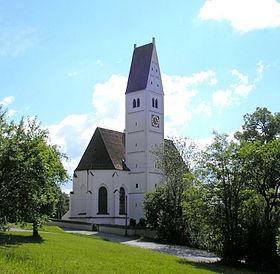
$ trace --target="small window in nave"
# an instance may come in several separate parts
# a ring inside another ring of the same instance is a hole
[[[98,214],[108,214],[107,212],[108,208],[107,201],[108,200],[107,195],[107,189],[103,186],[99,188],[98,197]]]
[[[137,98],[137,107],[140,107],[140,100],[141,99]]]
[[[124,215],[125,213],[125,189],[122,187],[121,186],[119,193],[119,213],[120,215]]]
[[[137,100],[133,99],[133,108],[137,107],[136,106],[136,101]]]

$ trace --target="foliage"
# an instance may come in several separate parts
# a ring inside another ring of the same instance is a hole
[[[69,196],[68,194],[61,191],[60,190],[59,198],[58,202],[55,208],[55,211],[52,216],[55,218],[60,219],[61,219],[64,214],[66,214],[69,209]]]
[[[276,239],[278,227],[280,226],[280,212],[279,208],[280,202],[279,192],[280,182],[280,113],[273,114],[265,108],[258,108],[252,115],[245,115],[245,124],[243,127],[243,132],[238,132],[236,135],[240,142],[240,154],[243,162],[242,166],[246,177],[247,188],[255,192],[255,198],[259,201],[257,205],[257,216],[253,211],[249,211],[248,217],[244,226],[246,230],[246,257],[248,262],[261,264],[265,266],[276,264],[279,259],[276,252]]]
[[[44,221],[53,213],[54,207],[58,200],[60,190],[58,184],[66,180],[67,176],[66,171],[62,165],[61,160],[64,156],[58,151],[57,147],[49,144],[47,131],[41,129],[37,119],[22,119],[18,125],[12,122],[8,123],[4,112],[0,112],[1,133],[0,137],[2,141],[0,145],[0,221],[17,222],[33,222],[34,236],[38,236],[37,226]]]
[[[244,117],[244,124],[242,127],[242,131],[235,134],[235,138],[241,141],[251,142],[258,141],[262,144],[264,144],[276,139],[280,137],[280,113],[275,113],[274,115],[266,108],[259,108],[259,106],[253,114],[246,114]]]
[[[230,141],[227,135],[215,133],[213,142],[201,153],[190,153],[196,150],[185,148],[183,138],[179,144],[170,142],[156,154],[166,174],[164,184],[158,187],[154,193],[147,193],[145,204],[147,223],[159,231],[159,236],[170,241],[184,243],[194,246],[214,250],[220,254],[225,261],[235,263],[244,260],[249,264],[257,265],[263,269],[276,268],[279,261],[276,251],[280,244],[276,240],[280,223],[280,197],[279,193],[280,183],[280,113],[273,114],[265,108],[257,108],[255,112],[244,116],[244,124],[241,131],[235,134],[235,140]],[[172,153],[172,146],[177,148]]]
[[[183,193],[187,190],[187,185],[184,179],[185,174],[189,172],[193,164],[190,160],[189,156],[195,154],[195,146],[186,139],[172,139],[174,140],[169,140],[159,147],[155,148],[154,152],[157,162],[157,166],[161,172],[165,174],[163,183],[157,187],[156,191],[151,193],[147,193],[144,203],[145,213],[148,225],[157,230],[159,238],[168,242],[181,243],[186,243],[188,237],[186,236],[187,232],[186,228],[187,226],[185,218],[183,214],[182,203],[184,201],[184,197]]]

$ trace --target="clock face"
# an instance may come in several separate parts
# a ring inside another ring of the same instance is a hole
[[[151,123],[153,127],[159,128],[159,116],[155,115],[152,115],[151,118]]]

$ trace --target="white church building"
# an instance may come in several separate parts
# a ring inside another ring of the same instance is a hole
[[[73,182],[73,190],[70,194],[70,209],[63,219],[99,224],[113,224],[124,225],[126,213],[128,219],[134,219],[138,222],[140,218],[144,218],[143,202],[145,193],[155,190],[156,186],[162,182],[163,174],[155,167],[155,161],[152,151],[153,146],[163,143],[164,139],[164,96],[160,70],[154,37],[152,43],[137,47],[135,44],[125,95],[125,131],[121,132],[98,127],[95,131],[74,173]]]

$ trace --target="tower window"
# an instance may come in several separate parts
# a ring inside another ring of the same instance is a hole
[[[140,107],[140,100],[141,99],[137,98],[137,107]]]
[[[155,103],[155,108],[158,108],[158,100],[156,98]]]
[[[133,99],[133,108],[137,107],[136,106],[136,101],[137,100]]]
[[[136,188],[138,188],[138,183],[136,183]]]
[[[152,107],[155,107],[155,100],[156,99],[152,98]]]

